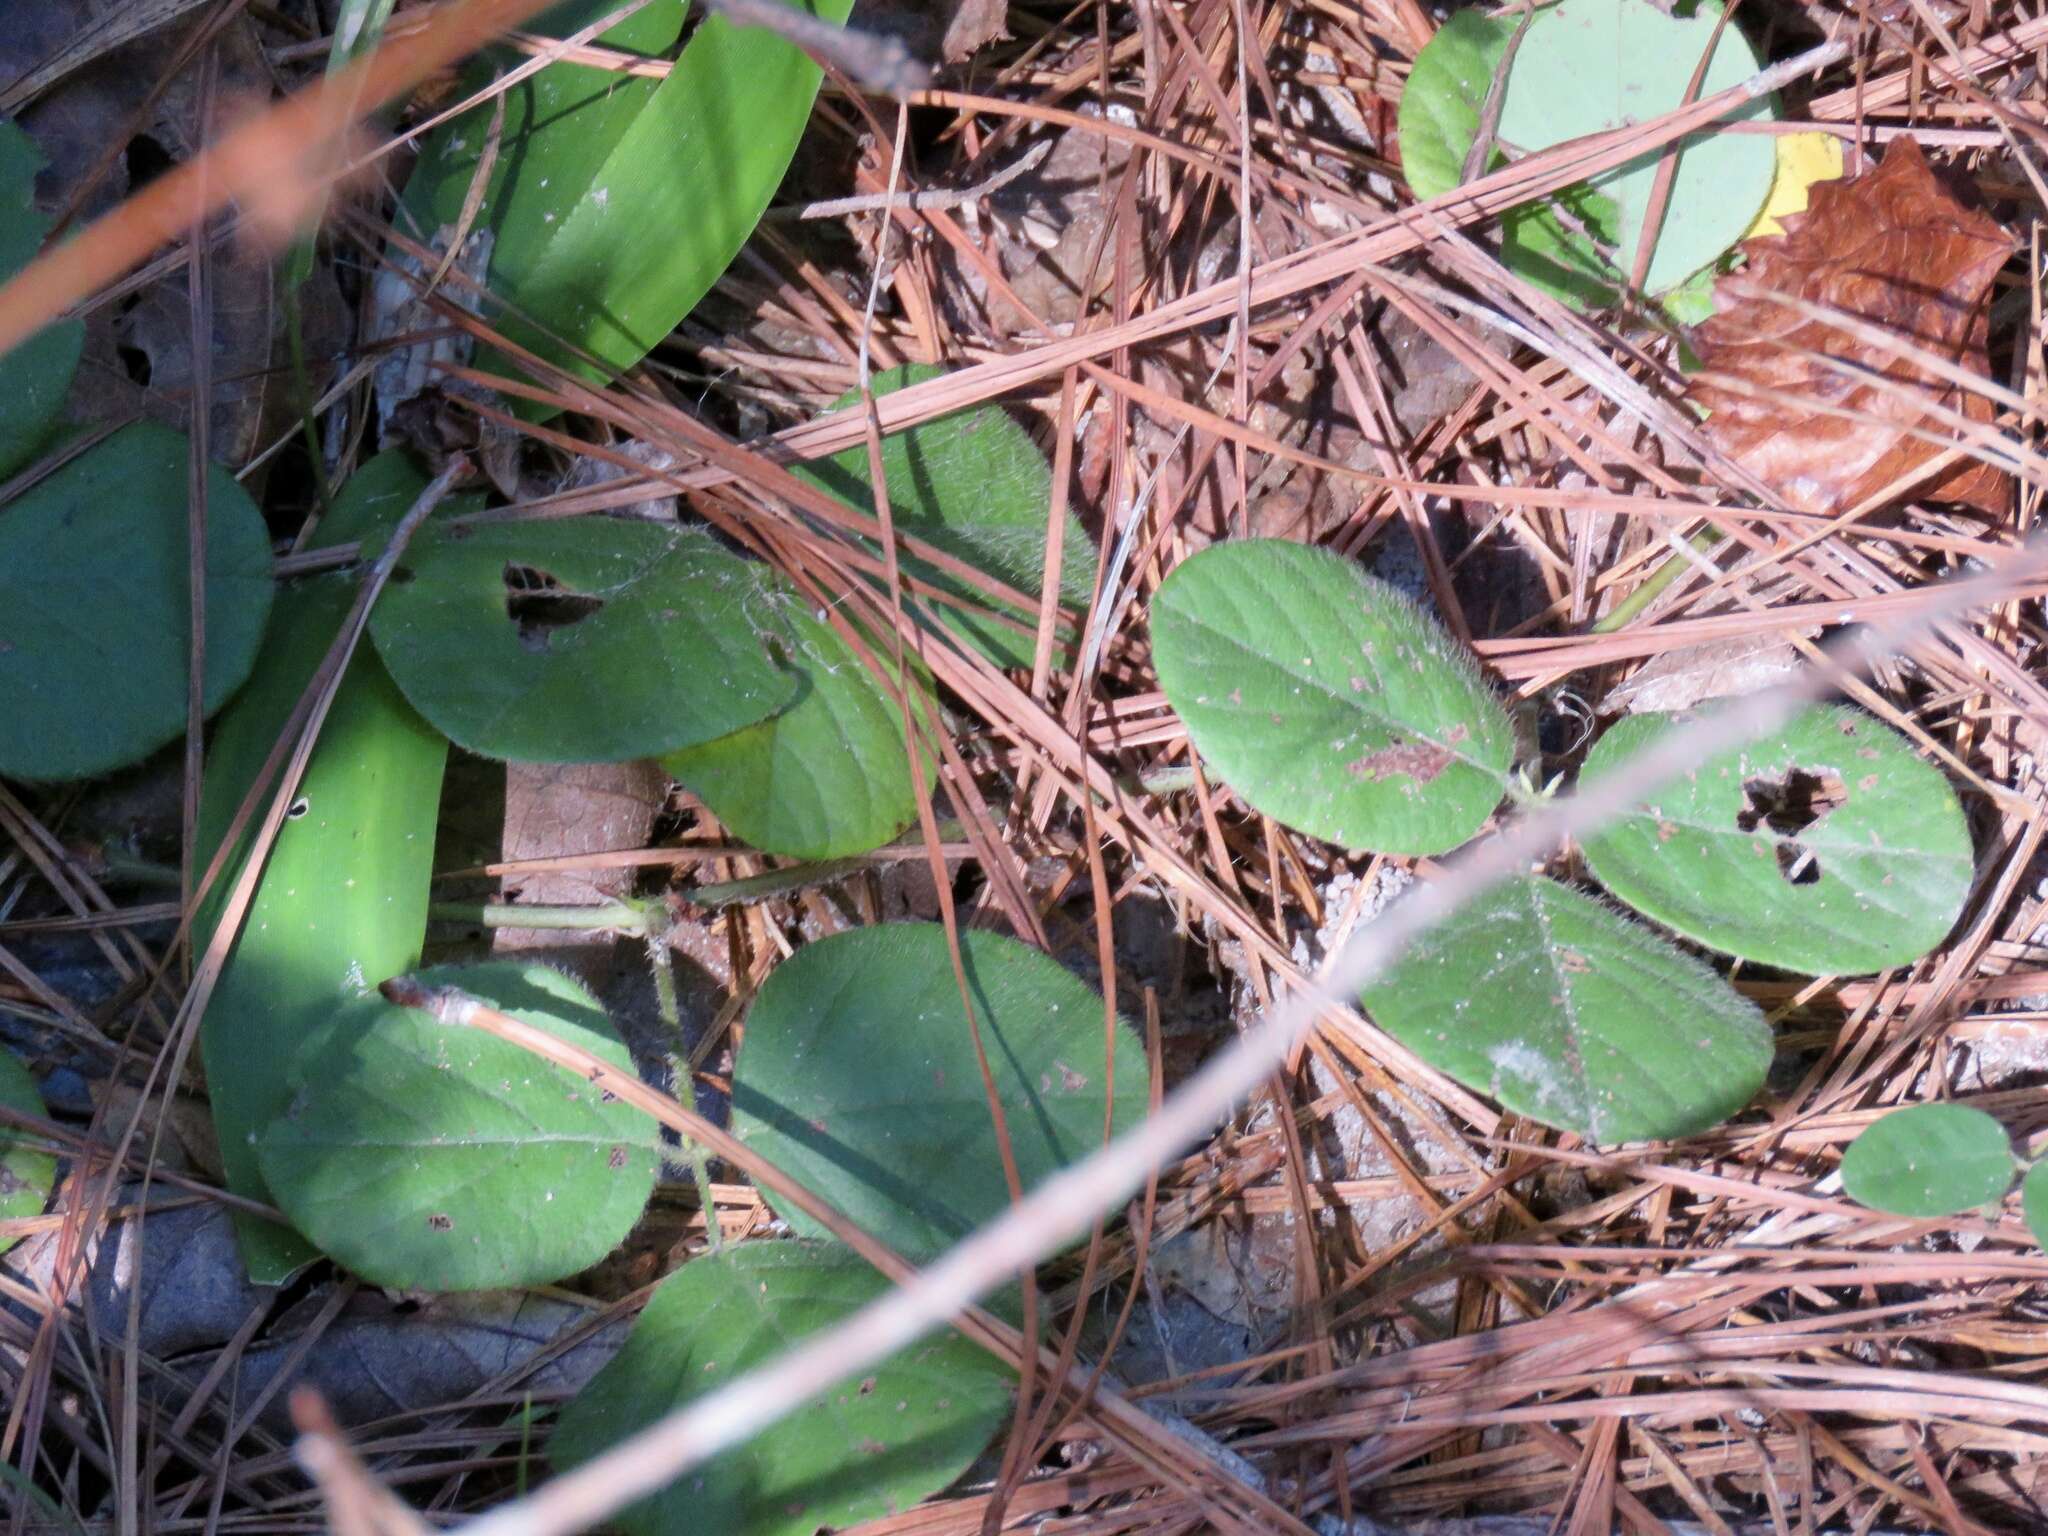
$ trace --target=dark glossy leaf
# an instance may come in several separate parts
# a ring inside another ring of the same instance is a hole
[[[8,478],[48,442],[59,420],[83,347],[84,321],[73,318],[48,325],[0,358],[0,481]],[[31,139],[11,121],[0,119],[0,283],[11,277],[37,254],[52,222],[34,207],[34,181],[44,159]]]
[[[931,1258],[1008,1206],[1008,1191],[968,1021],[941,925],[904,923],[847,931],[808,945],[773,971],[752,1004],[734,1078],[733,1130],[759,1153],[914,1261]],[[1106,1064],[1103,999],[1050,957],[1013,939],[971,928],[959,934],[974,1007],[1025,1188],[1101,1143],[1112,1078],[1116,1125],[1128,1126],[1144,1113],[1148,1075],[1134,1036],[1121,1026]],[[796,1230],[813,1230],[801,1213],[784,1212]]]
[[[286,1215],[323,1250],[367,1280],[387,1287],[431,1291],[476,1290],[549,1283],[600,1261],[627,1235],[646,1205],[661,1161],[653,1124],[642,1112],[607,1096],[580,1076],[477,1029],[450,1026],[372,995],[336,1009],[292,1059],[292,1101],[262,1133],[256,1146],[264,1177]],[[579,984],[548,968],[503,961],[421,972],[427,985],[453,985],[628,1072],[632,1060],[594,998]]]
[[[832,1385],[795,1412],[689,1474],[677,1485],[628,1509],[617,1522],[631,1536],[809,1536],[821,1526],[840,1528],[899,1513],[953,1481],[986,1446],[1010,1410],[1012,1374],[980,1348],[951,1333],[912,1344],[873,1369]],[[660,1285],[623,1350],[564,1410],[550,1452],[558,1466],[576,1467],[664,1415],[776,1359],[807,1336],[842,1321],[886,1291],[889,1283],[842,1246],[813,1242],[751,1242],[692,1260]]]
[[[0,776],[39,780],[81,779],[133,763],[184,733],[190,620],[187,518],[188,443],[182,433],[137,421],[59,469],[0,510],[0,718]],[[208,476],[204,709],[218,709],[250,674],[273,596],[268,532],[254,503],[226,472],[214,466]]]
[[[604,762],[649,757],[714,740],[772,715],[795,700],[799,684],[771,655],[771,632],[755,609],[761,590],[751,567],[702,531],[599,517],[424,530],[407,552],[403,581],[395,581],[376,610],[371,630],[383,660],[413,706],[458,744],[481,755],[539,762]]]

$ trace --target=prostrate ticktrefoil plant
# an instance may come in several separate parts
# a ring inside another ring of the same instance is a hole
[[[1252,540],[1214,546],[1174,568],[1153,598],[1152,645],[1161,685],[1203,758],[1251,806],[1294,828],[1364,851],[1437,855],[1465,842],[1515,789],[1507,719],[1467,654],[1411,602],[1343,559],[1287,542]],[[1948,782],[1875,719],[1852,710],[1816,706],[1773,737],[1711,758],[1588,842],[1587,862],[1613,895],[1699,943],[1738,956],[1825,973],[1866,971],[1916,958],[1944,938],[1970,888],[1970,841]],[[1658,1139],[1702,1130],[1740,1109],[1762,1084],[1772,1053],[1763,1016],[1708,966],[1598,902],[1547,879],[1511,884],[1437,930],[1365,992],[1367,1010],[1418,1056],[1520,1113],[1598,1142]],[[1647,715],[1622,721],[1593,748],[1585,772],[1595,778],[1651,742],[1665,723]]]

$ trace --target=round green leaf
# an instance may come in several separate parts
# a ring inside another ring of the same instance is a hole
[[[2025,1221],[2037,1244],[2048,1249],[2048,1175],[2042,1171],[2048,1168],[2048,1160],[2034,1164],[2028,1171],[2022,1185],[2022,1204]]]
[[[798,679],[777,667],[752,604],[758,589],[749,567],[701,531],[630,520],[585,517],[567,521],[510,523],[433,530],[416,539],[372,618],[372,634],[384,663],[415,708],[459,745],[484,756],[540,762],[624,761],[701,744],[762,720],[794,700]]]
[[[734,1077],[733,1128],[762,1155],[909,1259],[928,1260],[1008,1206],[1009,1196],[974,1045],[942,926],[908,922],[848,931],[808,945],[772,973],[753,1004]],[[1118,1128],[1143,1117],[1148,1074],[1136,1040],[1125,1027],[1116,1030],[1112,1072],[1105,1070],[1103,999],[1048,956],[1006,936],[968,929],[959,935],[974,1010],[1025,1188],[1102,1143],[1105,1097],[1112,1092]],[[800,1212],[784,1213],[800,1233],[817,1230]]]
[[[792,584],[763,567],[755,567],[758,594],[753,610],[759,623],[773,626],[783,640],[785,665],[797,677],[797,700],[778,714],[717,740],[663,757],[662,766],[704,801],[726,827],[755,848],[796,858],[823,860],[865,851],[891,840],[915,818],[916,804],[900,710],[847,642],[831,626],[808,611]]]
[[[1861,1205],[1896,1215],[1925,1218],[1952,1214],[2001,1201],[2011,1184],[2016,1167],[2007,1132],[1997,1120],[1979,1110],[1956,1104],[1931,1102],[1887,1114],[1866,1128],[1845,1151],[1840,1170],[1844,1190]]]
[[[1471,9],[1455,10],[1416,56],[1400,97],[1397,122],[1402,171],[1417,199],[1432,199],[1460,184],[1463,163],[1477,135],[1487,93],[1519,17],[1493,18]]]
[[[335,1259],[372,1283],[403,1290],[454,1291],[543,1284],[574,1273],[604,1258],[631,1231],[649,1197],[661,1157],[652,1124],[640,1111],[606,1097],[583,1078],[480,1030],[440,1024],[423,1012],[391,1006],[373,995],[337,1006],[327,1024],[308,1037],[293,1061],[294,1096],[288,1109],[257,1137],[262,1177],[292,1223]],[[581,985],[545,967],[491,962],[421,972],[427,985],[453,985],[626,1071],[631,1059],[596,1002]]]
[[[615,1519],[630,1536],[808,1536],[821,1527],[841,1528],[899,1513],[956,1479],[988,1444],[1010,1410],[1012,1373],[982,1350],[950,1332],[910,1346],[870,1370],[837,1383],[791,1414]],[[839,1244],[753,1241],[693,1260],[661,1284],[624,1347],[563,1411],[549,1454],[564,1470],[581,1464],[667,1414],[775,1359],[809,1335],[838,1323],[887,1291],[888,1282]]]
[[[1904,964],[1930,951],[1945,938],[1963,907],[1972,879],[1972,847],[1963,811],[1942,772],[1918,758],[1903,739],[1868,715],[1844,706],[1805,710],[1777,736],[1712,757],[1585,841],[1591,871],[1619,898],[1690,939],[1749,960],[1814,974],[1858,974]],[[1589,753],[1583,781],[1591,786],[1671,726],[1671,717],[1646,714],[1624,718]]]
[[[62,411],[83,347],[84,322],[76,319],[49,324],[0,357],[0,447],[0,481],[8,478],[47,443]],[[34,179],[44,160],[32,139],[11,121],[0,119],[0,283],[13,276],[37,254],[52,221],[34,207]]]
[[[1741,1109],[1761,1086],[1773,1055],[1772,1036],[1760,1012],[1708,967],[1586,896],[1549,880],[1523,879],[1498,886],[1413,942],[1401,960],[1363,993],[1373,1019],[1426,1061],[1520,1114],[1604,1144],[1678,1137],[1709,1128]]]
[[[1722,9],[1710,0],[1671,15],[1644,0],[1567,0],[1534,11],[1506,82],[1496,136],[1498,143],[1530,155],[1583,136],[1650,120],[1682,104],[1693,71],[1710,44]],[[1510,267],[1571,303],[1610,304],[1631,273],[1661,153],[1660,148],[1567,190],[1556,198],[1566,219],[1545,202],[1517,208],[1504,218],[1503,257]],[[1399,124],[1404,169],[1418,198],[1434,197],[1458,183],[1493,79],[1521,17],[1513,13],[1491,19],[1459,12],[1418,55],[1402,97]],[[1745,233],[1768,193],[1775,169],[1769,136],[1707,131],[1685,139],[1645,283],[1652,295],[1671,290],[1730,248]],[[1724,29],[1700,89],[1707,96],[1740,82],[1760,67],[1755,53],[1737,26]],[[1723,122],[1772,116],[1771,102],[1763,98],[1724,117]],[[1497,169],[1505,160],[1497,146],[1486,169]]]
[[[1296,829],[1353,848],[1417,855],[1437,854],[1469,839],[1500,800],[1512,751],[1512,727],[1465,654],[1411,602],[1333,553],[1286,541],[1254,540],[1215,545],[1178,565],[1151,604],[1152,645],[1160,683],[1199,752],[1252,807]]]
[[[1052,478],[1044,456],[1019,424],[999,406],[985,404],[883,437],[881,455],[894,526],[1019,592],[1035,596],[1042,588]],[[900,553],[903,573],[966,602],[932,605],[941,619],[998,666],[1029,666],[1033,662],[1037,609],[994,607],[982,589],[906,549]],[[866,447],[860,446],[794,470],[862,513],[876,513]],[[1094,547],[1072,512],[1067,513],[1062,538],[1061,601],[1085,608],[1093,591]],[[872,383],[878,396],[941,375],[943,369],[913,364],[879,374]],[[859,400],[858,392],[843,396],[834,408],[845,408]]]
[[[25,1136],[10,1126],[0,1125],[0,1220],[20,1220],[42,1213],[56,1176],[57,1161],[51,1154],[25,1144]],[[47,1114],[32,1076],[16,1057],[0,1049],[0,1106],[39,1117]],[[0,1236],[0,1252],[12,1246],[15,1240]]]
[[[0,776],[39,780],[81,779],[133,763],[182,733],[185,725],[190,624],[187,517],[188,444],[184,435],[150,422],[129,425],[0,508],[0,719]],[[214,465],[208,475],[203,706],[211,715],[249,676],[272,601],[269,541],[261,514],[233,478]]]

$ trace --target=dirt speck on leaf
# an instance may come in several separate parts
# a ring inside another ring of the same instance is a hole
[[[1409,777],[1419,785],[1430,783],[1450,765],[1453,755],[1447,748],[1431,742],[1409,742],[1395,744],[1348,763],[1345,768],[1353,779],[1376,781],[1401,776]]]

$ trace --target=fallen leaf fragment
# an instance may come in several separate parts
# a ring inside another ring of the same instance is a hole
[[[1768,631],[1676,648],[1659,654],[1606,694],[1599,706],[1600,714],[1681,712],[1713,699],[1751,694],[1796,677],[1801,665],[1798,649],[1780,632]],[[1819,632],[1815,628],[1797,631],[1805,639]]]
[[[1774,140],[1775,172],[1770,194],[1744,239],[1785,233],[1784,219],[1808,209],[1812,189],[1817,182],[1841,179],[1845,169],[1843,141],[1830,131],[1816,131],[1780,135]]]
[[[1935,179],[1915,141],[1901,135],[1876,169],[1845,181],[1815,183],[1810,211],[1786,219],[1787,233],[1744,242],[1747,265],[1736,281],[1721,284],[1721,310],[1694,331],[1691,342],[1706,371],[1692,386],[1692,401],[1711,412],[1702,429],[1716,447],[1761,479],[1792,509],[1829,515],[1855,505],[1941,453],[1939,444],[1911,434],[1914,427],[1952,436],[1931,411],[1946,408],[1979,423],[1993,419],[1990,402],[1881,347],[1753,291],[1788,295],[1869,323],[1979,375],[1986,375],[1989,299],[1994,278],[2015,247],[2007,232],[1987,216],[1964,207]],[[1972,459],[1922,494],[1927,501],[1968,504],[1997,517],[2009,503],[2006,474]],[[1814,359],[1824,353],[1861,371],[1844,373]],[[1803,410],[1786,397],[1811,400],[1818,409]]]

